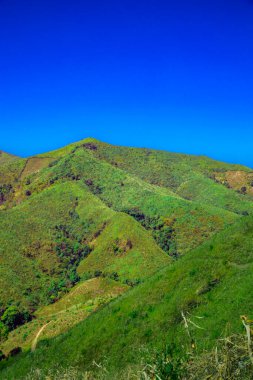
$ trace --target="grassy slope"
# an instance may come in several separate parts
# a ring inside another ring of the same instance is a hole
[[[48,287],[49,277],[58,278],[61,271],[61,266],[54,252],[55,239],[53,235],[55,225],[64,224],[72,226],[77,231],[80,226],[84,225],[80,238],[90,243],[94,240],[94,235],[102,230],[102,235],[94,242],[94,250],[78,269],[81,274],[95,270],[100,270],[109,272],[116,271],[124,278],[139,279],[139,272],[146,275],[164,265],[167,259],[155,244],[149,232],[145,231],[128,215],[119,213],[136,207],[143,213],[152,217],[159,215],[174,229],[173,237],[179,253],[183,253],[198,245],[210,236],[236,220],[239,216],[223,209],[223,203],[220,208],[212,206],[213,188],[210,183],[220,191],[224,189],[230,194],[223,199],[239,204],[241,210],[246,209],[250,211],[253,206],[246,198],[229,190],[205,177],[200,178],[200,174],[211,168],[218,169],[234,166],[214,162],[205,158],[199,158],[162,152],[114,147],[88,139],[47,154],[25,160],[15,158],[1,165],[0,183],[12,183],[14,191],[9,201],[0,206],[8,208],[0,213],[1,230],[0,235],[1,247],[0,286],[2,290],[1,300],[5,302],[11,299],[26,302],[32,289],[33,302],[45,302],[43,290]],[[176,194],[164,181],[170,181],[167,174],[172,172],[175,178],[175,166],[178,173],[177,182],[189,173],[189,165],[193,167],[192,171],[199,176],[199,187],[204,180],[208,182],[197,196],[198,202],[188,201]],[[128,237],[136,246],[125,254]],[[159,187],[150,183],[155,172],[160,181]],[[82,145],[89,143],[96,144],[97,150],[91,150]],[[121,252],[111,252],[114,244],[124,246],[119,248]],[[69,216],[72,211],[77,212],[78,220]],[[28,199],[25,194],[29,190],[33,194]],[[160,259],[154,258],[151,252],[156,252]],[[71,176],[78,177],[78,181],[72,180]],[[78,197],[78,206],[73,205]],[[140,263],[141,269],[134,262]],[[12,283],[16,285],[3,286]]]
[[[198,202],[193,202],[183,199],[169,189],[156,186],[146,182],[135,176],[129,174],[125,171],[95,157],[93,152],[87,149],[81,147],[72,153],[59,159],[53,167],[43,170],[40,175],[32,178],[32,182],[29,188],[33,191],[37,191],[47,186],[50,181],[61,181],[72,178],[71,176],[79,176],[81,181],[92,181],[92,185],[88,188],[98,197],[110,207],[117,211],[125,211],[136,207],[145,214],[150,216],[154,216],[158,215],[168,219],[168,223],[173,223],[174,232],[174,236],[179,252],[183,253],[199,244],[210,235],[223,228],[227,224],[232,223],[236,220],[237,215],[221,208],[216,207]],[[253,203],[249,202],[241,205],[243,209],[253,207]]]
[[[215,174],[219,173],[234,172],[239,172],[249,174],[253,171],[245,166],[228,164],[210,159],[207,157],[172,153],[147,149],[127,148],[109,145],[92,139],[98,148],[94,153],[98,157],[141,178],[147,182],[171,189],[183,197],[200,202],[212,205],[232,211],[241,212],[251,208],[250,203],[251,199],[244,196],[214,181]],[[247,183],[243,184],[248,187]]]
[[[0,235],[1,246],[0,251],[0,278],[1,300],[5,303],[11,299],[25,303],[29,302],[31,297],[38,303],[45,303],[45,296],[44,292],[53,278],[59,278],[61,271],[61,265],[54,251],[55,242],[54,231],[56,225],[69,225],[73,231],[80,235],[81,240],[90,241],[94,239],[94,234],[103,228],[104,224],[117,217],[117,213],[111,210],[85,188],[81,183],[73,182],[63,182],[44,190],[38,194],[33,195],[19,205],[0,213],[0,222],[1,226]],[[108,263],[112,256],[109,272],[112,268],[112,261],[121,261],[119,271],[123,278],[134,279],[140,273],[138,277],[142,278],[152,273],[158,268],[165,265],[169,260],[165,253],[158,248],[150,234],[145,230],[129,216],[119,215],[118,220],[122,220],[123,232],[114,229],[114,224],[109,224],[106,230],[110,237],[107,246],[103,245],[103,254],[108,257]],[[110,243],[119,236],[126,241],[132,239],[132,247],[123,255],[116,256],[110,249]],[[107,269],[107,264],[101,262],[99,269],[103,270]],[[143,245],[136,239],[131,236],[142,236]],[[133,256],[139,258],[137,268],[133,262]],[[91,255],[96,255],[98,248]]]
[[[125,278],[139,280],[149,275],[154,272],[154,268],[162,267],[168,264],[170,260],[161,249],[159,249],[150,234],[128,215],[116,213],[102,232],[94,244],[94,249],[88,257],[81,262],[77,271],[81,275],[88,272],[93,272],[97,270],[109,273],[117,272],[121,278]]]
[[[0,167],[0,184],[9,184],[9,183],[13,184],[13,183],[18,181],[22,173],[22,171],[25,166],[26,160],[24,159],[14,158],[14,159],[3,162]]]
[[[240,194],[212,180],[214,173],[244,172],[249,179],[250,169],[235,165],[228,165],[205,158],[150,150],[115,147],[90,138],[52,152],[27,159],[14,158],[0,163],[0,184],[12,184],[13,190],[0,209],[0,286],[1,292],[0,301],[6,303],[12,299],[26,305],[47,303],[46,291],[51,280],[62,276],[62,265],[55,252],[55,225],[67,225],[80,241],[90,244],[94,251],[79,265],[78,272],[84,276],[98,270],[109,275],[116,271],[122,280],[142,280],[170,262],[169,257],[155,244],[150,231],[146,231],[131,217],[125,213],[136,208],[149,217],[159,216],[173,228],[173,237],[179,253],[185,253],[232,223],[238,223],[238,234],[235,227],[230,230],[231,242],[225,234],[218,235],[213,242],[193,251],[176,263],[164,270],[125,296],[113,310],[114,303],[87,320],[84,325],[88,335],[82,338],[81,327],[75,327],[72,342],[71,333],[67,333],[66,343],[61,343],[64,351],[73,346],[72,354],[66,356],[66,366],[75,357],[81,367],[85,356],[87,362],[94,357],[97,351],[100,357],[109,354],[111,363],[115,361],[122,365],[117,355],[118,350],[123,351],[126,362],[134,361],[136,354],[132,348],[148,343],[157,345],[165,339],[182,336],[182,327],[180,323],[180,308],[190,309],[196,306],[196,312],[206,316],[202,323],[210,330],[206,336],[213,338],[219,335],[231,312],[236,329],[237,314],[250,312],[242,309],[249,297],[250,256],[246,255],[252,246],[251,228],[251,218],[240,219],[238,215],[246,211],[252,214],[253,204],[250,197]],[[217,277],[222,279],[219,285],[205,295],[197,296],[195,291]],[[226,293],[230,304],[227,311],[222,309],[222,299]],[[242,282],[241,294],[233,285],[236,277]],[[220,314],[217,325],[211,313],[216,307]],[[241,298],[232,305],[232,298],[237,294]],[[65,352],[58,347],[55,354],[60,356]],[[101,322],[100,318],[108,320],[107,326]],[[51,362],[50,351],[47,357],[49,367]],[[28,198],[27,191],[33,194]],[[204,302],[198,306],[199,300]]]
[[[22,176],[23,179],[25,174],[30,174],[43,167],[52,160],[58,159],[69,156],[79,147],[86,143],[92,143],[98,148],[91,153],[97,158],[105,161],[115,167],[120,168],[134,176],[142,179],[147,182],[172,190],[185,198],[207,204],[239,213],[246,211],[252,208],[250,197],[240,194],[224,186],[220,183],[216,183],[214,179],[220,174],[225,177],[231,173],[239,173],[241,178],[240,185],[242,187],[244,183],[250,191],[251,189],[250,183],[246,183],[248,176],[251,176],[252,170],[243,166],[227,164],[201,156],[195,156],[144,149],[129,148],[114,146],[100,142],[94,139],[86,139],[49,153],[29,158],[26,163],[26,167]],[[233,184],[229,180],[228,183]]]
[[[1,150],[0,151],[0,164],[2,164],[9,161],[14,159],[17,158],[16,156],[9,154]]]
[[[56,224],[62,223],[66,223],[68,218],[68,212],[73,209],[76,195],[72,186],[65,187],[62,185],[47,190],[36,196],[29,199],[17,206],[11,209],[0,213],[0,218],[1,228],[0,232],[1,250],[0,282],[1,294],[1,299],[4,303],[11,299],[20,301],[24,301],[28,297],[31,288],[33,297],[37,297],[42,296],[42,303],[44,298],[40,291],[49,283],[49,276],[56,277],[60,270],[59,263],[55,255],[52,254],[53,237],[51,235]],[[15,239],[12,237],[15,233]]]
[[[30,371],[31,363],[36,368],[51,368],[59,361],[63,366],[76,365],[82,368],[88,368],[94,358],[98,362],[106,357],[108,359],[107,366],[111,371],[107,378],[118,378],[117,371],[129,364],[139,363],[141,354],[139,349],[144,345],[158,347],[173,340],[187,346],[187,335],[184,330],[181,315],[182,311],[205,330],[201,330],[192,326],[192,332],[199,350],[210,346],[216,338],[222,336],[228,324],[231,332],[237,332],[242,330],[240,315],[247,315],[252,318],[253,301],[252,292],[252,280],[253,266],[252,257],[253,235],[253,220],[250,216],[239,220],[235,225],[220,233],[172,265],[160,271],[141,285],[128,292],[60,337],[41,343],[35,354],[22,354],[19,358],[8,363],[8,367],[2,370],[2,379],[20,379],[22,375]],[[194,315],[204,317],[200,320],[194,319]],[[210,288],[210,283],[215,280],[216,285]],[[187,349],[182,347],[182,352]]]
[[[35,319],[28,323],[19,327],[10,333],[8,339],[0,344],[0,348],[7,355],[14,347],[21,347],[24,349],[31,349],[32,344],[38,332],[47,323],[46,327],[40,335],[38,341],[45,338],[49,339],[65,332],[73,326],[86,318],[93,312],[127,290],[128,286],[110,279],[98,277],[90,279],[80,283],[76,286],[56,303],[40,308],[35,314]]]
[[[252,196],[253,194],[253,171],[249,172],[240,170],[229,170],[225,172],[218,172],[214,174],[215,176],[216,181],[236,190],[240,192],[243,187],[246,193]]]

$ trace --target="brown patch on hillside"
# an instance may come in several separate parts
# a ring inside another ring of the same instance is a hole
[[[133,248],[133,244],[131,240],[129,239],[119,239],[117,238],[113,244],[112,247],[112,252],[117,256],[119,255],[123,255]]]
[[[31,174],[35,173],[39,171],[43,168],[47,167],[49,164],[49,163],[53,161],[53,159],[48,157],[43,158],[39,157],[32,157],[27,160],[26,165],[21,175],[21,180],[23,179],[27,176]]]
[[[214,173],[216,181],[220,183],[229,188],[231,188],[243,194],[246,194],[253,195],[253,172],[237,171],[225,171],[227,172],[220,173],[218,172]]]

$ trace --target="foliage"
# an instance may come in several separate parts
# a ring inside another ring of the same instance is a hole
[[[40,368],[44,366],[51,368],[54,362],[60,362],[66,367],[70,366],[74,360],[80,369],[87,370],[94,357],[100,363],[106,354],[108,361],[107,368],[109,375],[116,374],[128,365],[134,366],[140,364],[141,360],[140,347],[145,346],[149,349],[155,346],[158,351],[173,341],[183,356],[191,345],[191,340],[187,341],[187,337],[181,314],[181,310],[195,324],[189,323],[190,332],[194,337],[198,352],[211,349],[218,338],[223,337],[225,324],[229,322],[231,331],[238,333],[242,333],[242,325],[239,316],[245,314],[251,316],[253,307],[252,298],[252,264],[253,224],[252,216],[238,220],[237,224],[217,235],[209,241],[153,275],[118,299],[105,307],[63,335],[39,345],[34,364]],[[17,364],[22,374],[29,370],[30,357],[28,353],[19,362],[6,369],[7,373],[17,373]],[[196,328],[194,324],[200,326]],[[205,288],[204,292],[200,291]]]
[[[178,257],[178,253],[176,249],[176,244],[173,237],[173,233],[175,232],[173,228],[174,220],[168,225],[166,223],[166,219],[159,216],[155,216],[151,217],[144,214],[138,209],[134,208],[134,209],[125,210],[126,213],[133,217],[139,222],[140,222],[143,227],[148,230],[151,230],[154,238],[162,250],[174,257]]]
[[[1,321],[0,322],[0,343],[1,341],[6,339],[8,335],[8,329],[6,325]]]
[[[4,353],[0,350],[0,362],[5,359],[5,357]]]
[[[0,324],[0,327],[3,332],[3,335],[6,331],[10,331],[13,330],[19,326],[30,321],[32,317],[28,311],[26,310],[21,310],[16,306],[12,305],[8,307],[7,307],[1,317],[2,327]]]

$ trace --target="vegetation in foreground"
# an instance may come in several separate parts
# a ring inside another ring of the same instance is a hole
[[[253,221],[251,217],[242,219],[235,225],[217,235],[198,248],[192,251],[166,268],[162,269],[139,285],[130,290],[69,330],[64,334],[52,339],[41,341],[34,353],[24,353],[3,365],[2,375],[10,379],[21,378],[31,370],[31,361],[34,367],[43,371],[52,370],[55,363],[61,363],[63,369],[73,365],[83,372],[89,371],[94,359],[99,363],[105,363],[108,373],[108,378],[117,378],[122,370],[132,366],[138,368],[143,356],[143,350],[162,350],[164,346],[173,344],[177,349],[178,355],[185,355],[193,337],[197,352],[200,356],[204,350],[209,351],[218,339],[223,339],[232,333],[241,334],[245,331],[239,316],[244,314],[251,318],[253,306],[252,302],[252,271]],[[193,323],[188,323],[191,336],[187,338],[182,311],[184,316]]]

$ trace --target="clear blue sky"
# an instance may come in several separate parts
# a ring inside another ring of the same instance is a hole
[[[253,141],[253,0],[178,0],[174,1],[144,0],[91,1],[79,0],[0,0],[0,149],[24,156],[47,151],[89,136],[116,144],[136,146],[143,146],[195,154],[205,154],[224,161],[243,163],[253,167],[252,145]]]

